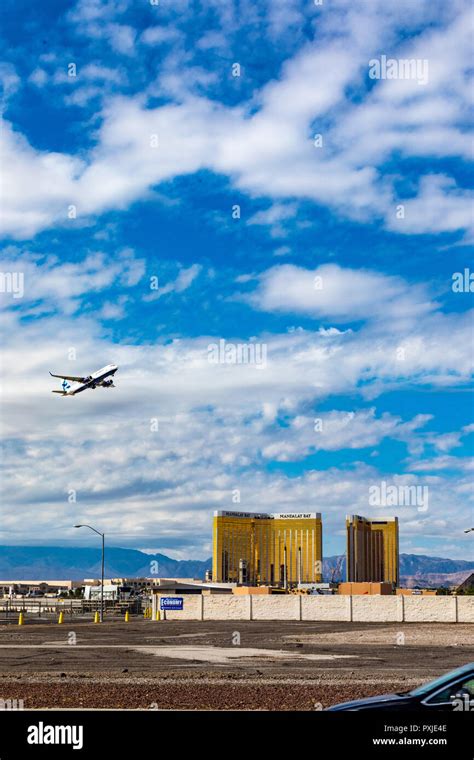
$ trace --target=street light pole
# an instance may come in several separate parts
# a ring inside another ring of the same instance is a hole
[[[105,535],[106,534],[102,533],[102,547],[101,570],[101,593],[100,616],[100,622],[103,623],[104,607],[104,580],[105,558]]]
[[[100,536],[102,540],[102,547],[101,570],[101,585],[100,608],[100,622],[103,623],[104,601],[104,581],[105,559],[105,534],[97,530],[91,526],[86,524],[80,524],[73,527],[76,528],[86,527],[88,528]]]

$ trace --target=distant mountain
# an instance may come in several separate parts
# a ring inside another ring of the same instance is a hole
[[[0,546],[0,580],[53,579],[65,579],[80,580],[84,578],[97,578],[100,574],[101,553],[99,548],[18,546]],[[203,579],[206,571],[212,567],[212,560],[176,560],[161,554],[147,554],[138,550],[106,546],[105,577],[141,577],[145,576],[198,578]],[[402,585],[409,587],[418,586],[436,587],[443,585],[459,585],[474,569],[474,562],[408,554],[400,554],[400,572]],[[334,574],[334,581],[345,579],[345,555],[336,555],[323,559],[323,577],[329,581]]]
[[[454,573],[465,570],[474,569],[474,561],[454,560],[436,557],[430,557],[422,555],[404,554],[400,554],[400,568],[401,574],[408,575],[414,575],[420,573]]]
[[[454,560],[443,558],[409,554],[400,554],[400,573],[401,585],[410,588],[417,586],[429,587],[450,586],[459,585],[474,569],[474,561]],[[330,580],[334,570],[334,580],[345,580],[345,568],[346,564],[344,555],[336,555],[323,559],[323,574],[326,580]]]
[[[10,546],[0,546],[0,579],[9,580],[42,579],[46,580],[61,579],[79,580],[85,578],[99,577],[101,570],[101,550],[97,548],[66,547]],[[212,566],[211,558],[205,561],[193,560],[175,560],[161,554],[148,554],[137,550],[114,547],[106,547],[105,556],[105,577],[140,577],[145,576],[203,578],[206,570]]]

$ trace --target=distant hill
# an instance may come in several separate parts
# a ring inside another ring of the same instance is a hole
[[[69,579],[78,580],[91,577],[99,577],[101,570],[101,552],[100,548],[17,546],[0,546],[0,579],[24,580],[29,579]],[[157,575],[159,577],[188,577],[203,578],[206,570],[212,566],[211,558],[205,561],[193,560],[175,560],[161,554],[148,554],[137,550],[106,546],[105,557],[105,577],[137,577]],[[158,566],[152,567],[152,562],[156,562]]]
[[[51,579],[70,579],[77,580],[100,575],[101,552],[99,548],[26,546],[0,546],[0,580]],[[138,550],[106,546],[105,577],[139,577],[143,576],[204,578],[205,571],[212,568],[212,560],[176,560],[161,554],[147,554]],[[433,587],[459,584],[474,571],[474,562],[408,554],[400,554],[400,570],[402,585],[412,587],[417,585]],[[333,579],[340,580],[345,578],[345,555],[336,555],[323,559],[323,575],[326,580],[331,579],[333,569],[337,569]]]
[[[400,576],[402,586],[410,588],[417,586],[434,587],[459,585],[474,569],[474,561],[454,560],[443,558],[409,554],[400,554]],[[333,569],[339,570],[334,575],[334,581],[345,579],[345,555],[336,555],[323,559],[323,574],[326,580],[331,579]]]

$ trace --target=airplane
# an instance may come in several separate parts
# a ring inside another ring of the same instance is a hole
[[[88,376],[70,376],[50,373],[51,377],[56,377],[62,379],[62,390],[54,390],[51,392],[66,396],[71,396],[81,392],[87,389],[94,389],[99,386],[108,388],[115,387],[113,381],[113,377],[118,368],[116,365],[110,364],[95,372]],[[75,386],[70,384],[70,382],[78,384]]]

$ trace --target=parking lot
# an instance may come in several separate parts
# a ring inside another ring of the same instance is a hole
[[[112,621],[94,625],[88,621],[66,620],[65,625],[32,623],[24,626],[5,625],[0,628],[0,699],[22,699],[25,707],[189,709],[320,709],[336,702],[385,692],[406,690],[458,666],[474,660],[474,634],[471,625],[427,624],[397,624],[218,621],[212,622],[159,622],[134,618],[132,622]]]

